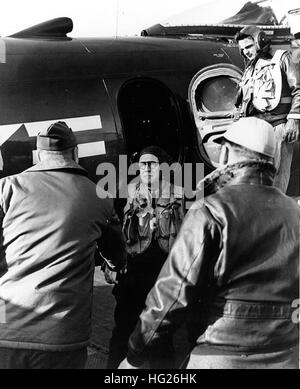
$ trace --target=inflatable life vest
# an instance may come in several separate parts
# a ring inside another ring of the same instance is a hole
[[[152,239],[156,239],[161,249],[166,253],[168,253],[174,242],[179,231],[184,216],[183,205],[183,189],[163,180],[162,191],[159,197],[154,199],[155,205],[153,208],[151,195],[147,188],[142,183],[135,183],[131,190],[131,196],[129,192],[129,200],[124,210],[123,233],[126,243],[127,252],[133,256],[143,253],[148,248],[151,243]]]
[[[282,56],[286,51],[284,50],[277,50],[271,59],[265,59],[259,58],[254,67],[251,66],[247,68],[241,81],[240,86],[243,92],[242,112],[247,116],[247,111],[250,101],[257,111],[266,112],[274,110],[281,101],[282,85],[282,77],[280,63]]]

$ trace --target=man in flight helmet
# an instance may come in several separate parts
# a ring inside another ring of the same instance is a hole
[[[275,158],[275,165],[277,172],[274,185],[285,193],[288,187],[293,151],[293,143],[299,140],[300,128],[300,66],[293,59],[289,51],[273,49],[269,38],[264,31],[255,26],[247,26],[237,33],[235,38],[240,50],[241,54],[245,59],[246,67],[241,81],[236,103],[237,108],[242,116],[254,116],[265,120],[273,126],[277,142],[277,146]]]

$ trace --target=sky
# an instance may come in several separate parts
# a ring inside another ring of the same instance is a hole
[[[3,37],[47,20],[58,17],[67,16],[72,18],[74,26],[71,36],[108,36],[140,34],[141,30],[150,26],[173,14],[184,10],[208,1],[209,0],[100,0],[23,0],[0,0],[1,7],[0,18],[0,35]]]
[[[78,36],[87,37],[114,36],[139,35],[142,30],[177,14],[210,1],[208,0],[45,0],[0,0],[1,9],[0,16],[0,36],[4,37],[34,25],[53,18],[65,16],[72,18],[74,25],[73,31],[69,35],[74,37]],[[299,0],[271,0],[276,8],[280,11],[282,7],[291,9],[299,7]],[[217,4],[240,4],[244,0],[216,0]],[[214,7],[212,11],[216,14],[219,7]]]

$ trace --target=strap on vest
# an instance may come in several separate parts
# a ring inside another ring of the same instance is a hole
[[[280,99],[280,103],[283,104],[288,104],[292,102],[292,97],[290,96],[286,96],[288,97],[283,97]]]
[[[182,221],[179,215],[178,211],[181,205],[174,196],[174,186],[171,184],[169,198],[168,202],[165,205],[162,200],[158,199],[155,208],[155,215],[157,223],[157,227],[153,233],[150,230],[150,222],[152,218],[152,215],[148,214],[143,217],[143,225],[140,225],[140,220],[137,215],[139,211],[138,209],[134,207],[133,203],[130,204],[130,209],[126,211],[124,215],[123,232],[127,244],[127,248],[131,254],[139,254],[146,250],[153,238],[157,240],[161,248],[166,252],[168,252],[170,247],[174,241],[178,232],[179,227]],[[134,196],[137,197],[139,186],[137,186]]]
[[[244,79],[244,86],[242,86],[243,100],[241,106],[241,116],[248,116],[248,110],[251,101],[256,108],[260,110],[254,101],[256,96],[254,93],[254,72],[257,65],[255,64],[252,69],[248,69],[248,76],[247,74],[247,69],[244,75],[248,78]],[[262,66],[261,71],[265,67],[269,66],[272,63],[274,67],[280,66],[280,61],[282,57],[287,51],[279,49],[274,54],[271,61]],[[291,97],[281,97],[277,103],[287,104],[291,103],[292,99]],[[279,91],[276,92],[281,94],[281,86]],[[266,98],[266,102],[269,102],[268,98]],[[265,111],[264,109],[260,109],[263,111]],[[271,108],[274,109],[275,107]]]
[[[131,244],[137,241],[137,238],[136,238],[134,221],[135,211],[131,203],[129,210],[124,214],[123,233],[124,236],[127,244]]]

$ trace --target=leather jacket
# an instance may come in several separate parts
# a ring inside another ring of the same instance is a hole
[[[299,205],[272,185],[275,170],[270,164],[250,161],[241,163],[213,172],[200,189],[207,189],[205,199],[197,201],[187,214],[180,231],[155,285],[147,297],[146,306],[130,339],[127,359],[132,365],[139,366],[146,360],[149,347],[158,343],[168,332],[172,332],[187,319],[187,315],[191,313],[194,320],[193,353],[197,353],[199,346],[207,345],[234,353],[242,351],[251,352],[269,352],[281,349],[299,343],[298,324],[292,321],[292,302],[299,298]]]
[[[254,107],[251,103],[251,100],[245,115],[248,116],[255,116],[265,120],[275,126],[281,123],[285,123],[287,119],[300,119],[300,64],[294,61],[292,53],[287,51],[282,56],[280,60],[280,65],[282,80],[281,98],[279,103],[273,110],[265,112],[261,112]],[[242,85],[244,80],[253,74],[254,69],[260,58],[255,58],[257,59],[248,64],[243,76]],[[245,97],[243,89],[241,86],[237,95],[236,106],[240,107]],[[273,58],[270,56],[269,61]]]

